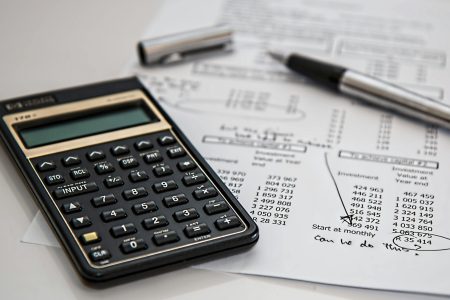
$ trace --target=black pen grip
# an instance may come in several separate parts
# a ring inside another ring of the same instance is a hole
[[[313,81],[326,86],[334,90],[338,90],[339,83],[342,76],[345,73],[346,69],[342,67],[335,65],[323,62],[310,58],[302,56],[295,54],[291,54],[288,58],[286,62],[286,66],[297,73],[302,75],[312,80]]]

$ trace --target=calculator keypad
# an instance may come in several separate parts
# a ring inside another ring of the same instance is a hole
[[[187,151],[168,130],[156,133],[93,146],[32,159],[33,164],[42,180],[91,263],[95,265],[105,265],[134,257],[144,256],[163,251],[168,251],[243,231],[246,227],[240,218]]]

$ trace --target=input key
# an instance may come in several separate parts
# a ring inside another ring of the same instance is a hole
[[[54,197],[57,199],[61,199],[92,192],[98,191],[99,188],[95,182],[89,182],[87,183],[79,184],[68,186],[64,186],[56,188],[53,192]]]

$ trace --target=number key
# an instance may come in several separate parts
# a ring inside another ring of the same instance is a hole
[[[105,211],[101,213],[101,218],[102,218],[104,222],[108,222],[120,219],[126,218],[127,216],[126,212],[121,208],[120,208],[113,210],[109,211]]]
[[[176,221],[178,222],[182,222],[195,219],[199,217],[199,215],[195,208],[191,208],[187,209],[183,209],[185,210],[175,212],[173,216]]]
[[[163,202],[166,207],[171,207],[188,203],[188,200],[185,194],[177,194],[175,195],[164,197]]]
[[[115,238],[133,234],[137,232],[137,230],[134,224],[132,223],[126,223],[128,224],[124,224],[117,226],[112,227],[110,231],[111,233]]]
[[[148,230],[165,226],[169,224],[169,223],[165,216],[161,215],[159,216],[157,216],[149,218],[144,219],[142,222],[143,227]]]
[[[126,200],[130,200],[144,197],[148,195],[148,194],[147,190],[143,187],[139,187],[123,191],[123,196]]]
[[[147,201],[149,202],[144,202],[139,204],[135,204],[133,207],[133,209],[134,213],[138,215],[150,212],[156,211],[158,208],[154,201]]]
[[[104,195],[96,197],[94,197],[91,201],[94,207],[98,207],[110,205],[116,203],[117,201],[114,195],[112,194],[107,194],[109,195]]]
[[[174,180],[170,180],[168,181],[164,181],[157,183],[156,182],[153,186],[154,191],[155,189],[155,192],[160,193],[172,190],[179,188],[178,187]]]
[[[126,254],[127,254],[141,250],[143,250],[147,248],[147,245],[143,239],[137,239],[131,241],[123,242],[120,247],[123,253]]]

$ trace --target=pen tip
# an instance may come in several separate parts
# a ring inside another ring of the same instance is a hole
[[[281,51],[269,49],[267,52],[272,58],[282,63],[285,63],[288,55],[285,53]]]

